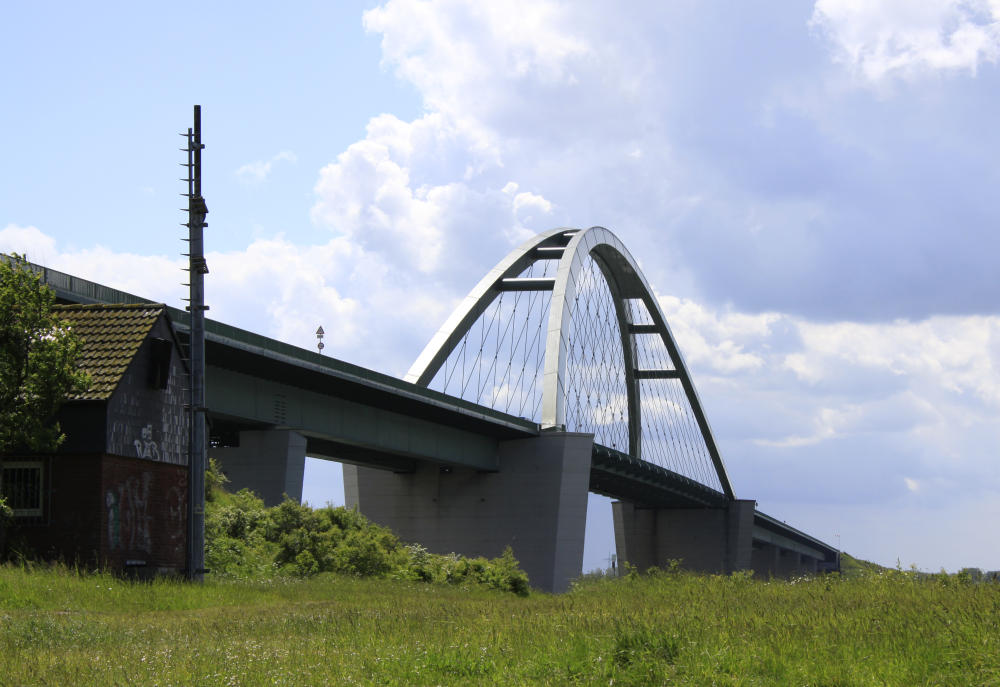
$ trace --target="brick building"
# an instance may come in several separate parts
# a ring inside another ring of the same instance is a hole
[[[188,475],[188,418],[184,407],[187,373],[176,336],[163,304],[131,305],[73,305],[56,307],[59,317],[68,322],[83,342],[80,366],[90,374],[92,385],[85,393],[69,398],[57,416],[67,439],[54,455],[9,455],[3,459],[1,486],[15,514],[7,545],[24,546],[36,556],[135,572],[140,575],[183,571],[185,565]]]

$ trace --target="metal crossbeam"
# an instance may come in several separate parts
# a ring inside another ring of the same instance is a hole
[[[633,373],[635,379],[640,380],[667,379],[679,379],[681,376],[679,370],[669,369],[636,369]]]
[[[565,247],[561,246],[542,246],[535,248],[535,255],[541,259],[560,259],[565,251]]]
[[[552,291],[555,284],[555,279],[551,278],[506,278],[501,281],[500,286],[500,291]]]

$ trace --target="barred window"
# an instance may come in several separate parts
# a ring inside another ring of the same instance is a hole
[[[7,461],[2,464],[2,475],[0,475],[0,491],[16,517],[38,517],[42,515],[42,499],[43,489],[41,461]]]

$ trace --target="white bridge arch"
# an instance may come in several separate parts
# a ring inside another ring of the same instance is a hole
[[[726,469],[686,365],[656,299],[633,257],[613,233],[602,227],[583,229],[557,229],[534,236],[509,254],[478,283],[429,342],[408,373],[405,380],[424,386],[437,386],[445,392],[536,420],[543,427],[595,433],[595,442],[686,476],[735,499]]]

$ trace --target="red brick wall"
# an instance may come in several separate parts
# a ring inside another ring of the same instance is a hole
[[[8,544],[24,543],[38,556],[88,566],[104,565],[115,571],[125,570],[127,562],[132,562],[138,574],[153,573],[166,569],[184,571],[186,555],[187,487],[188,482],[187,467],[134,458],[93,455],[52,456],[45,460],[45,515],[40,522],[27,521],[19,523]]]
[[[104,456],[101,478],[101,535],[100,552],[102,559],[115,569],[124,568],[128,563],[144,565],[148,569],[172,568],[181,571],[185,567],[187,507],[187,467],[134,458]]]

